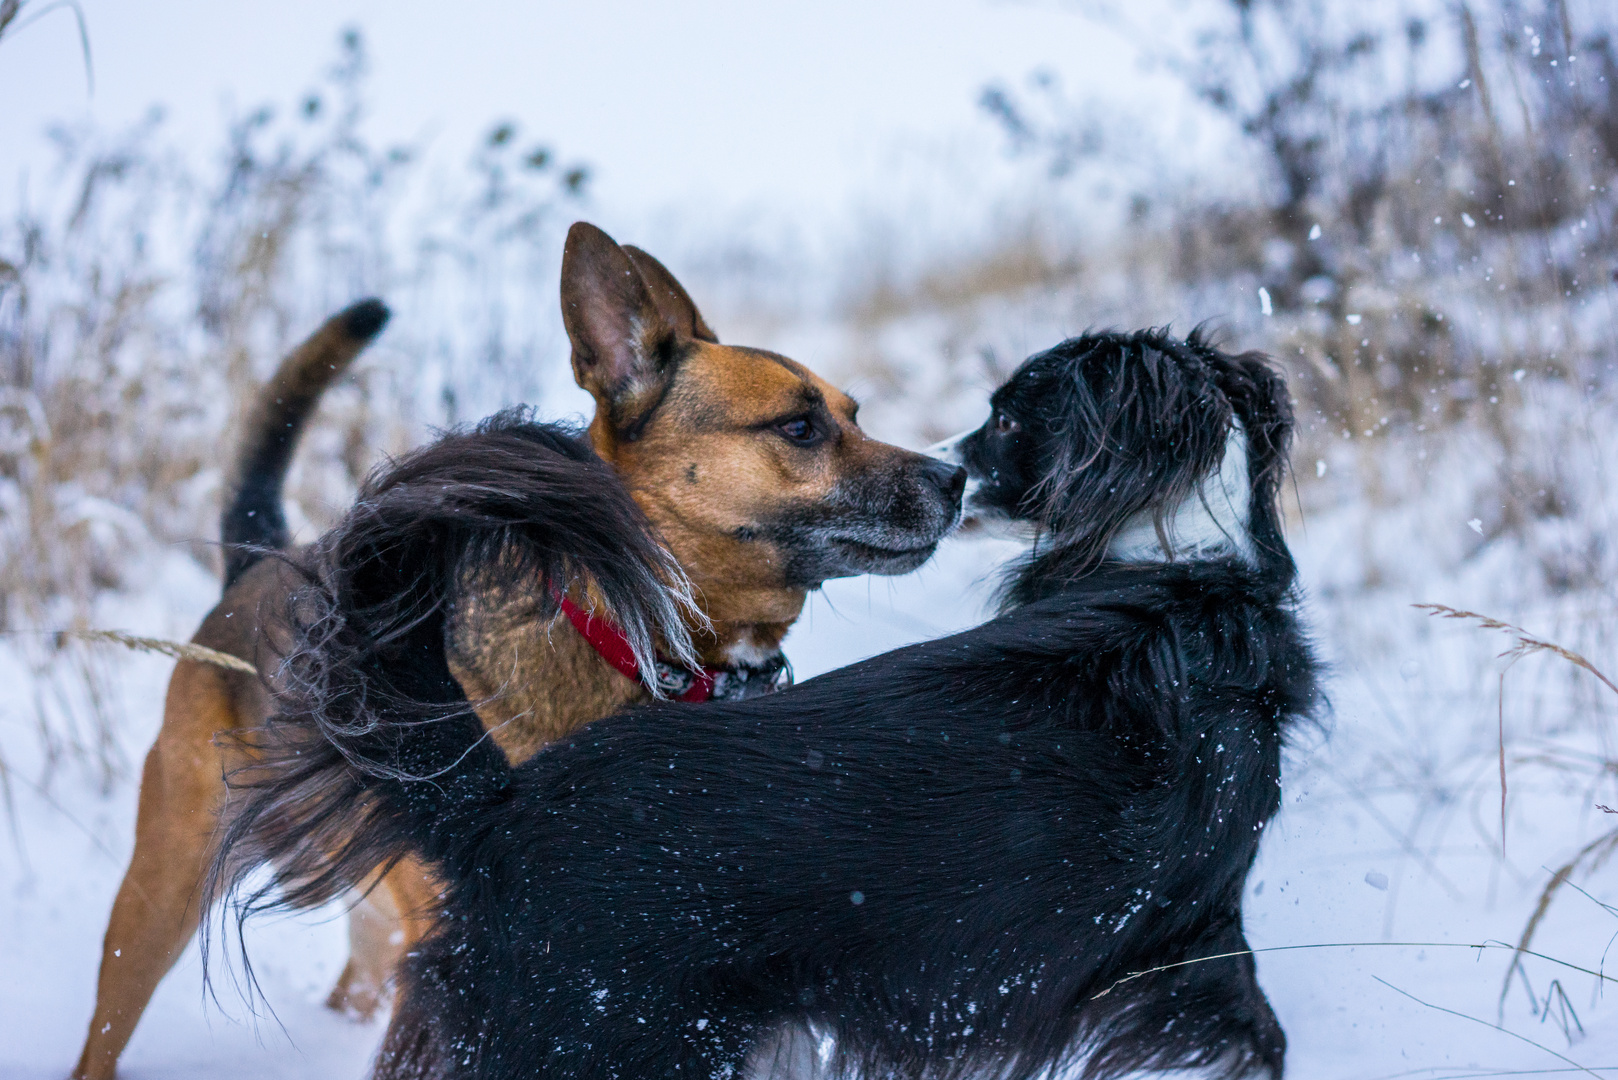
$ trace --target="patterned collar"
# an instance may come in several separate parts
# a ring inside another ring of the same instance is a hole
[[[659,656],[656,660],[652,680],[665,695],[682,702],[700,703],[712,700],[737,700],[765,695],[793,684],[792,668],[784,654],[778,652],[761,664],[726,667],[704,667],[694,670]],[[638,682],[642,681],[640,669],[623,631],[607,617],[587,612],[564,595],[558,598],[562,611],[580,634],[604,660],[626,677]]]

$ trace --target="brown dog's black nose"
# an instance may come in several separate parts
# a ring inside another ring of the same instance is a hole
[[[966,470],[962,467],[941,461],[933,461],[926,464],[927,477],[952,504],[958,504],[964,492],[967,476]]]

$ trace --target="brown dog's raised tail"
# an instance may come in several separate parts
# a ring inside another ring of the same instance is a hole
[[[237,458],[234,485],[221,517],[221,537],[225,550],[223,586],[226,590],[268,551],[286,547],[290,540],[282,502],[282,486],[300,434],[322,395],[385,326],[392,313],[378,298],[361,301],[338,313],[284,359],[253,405]]]

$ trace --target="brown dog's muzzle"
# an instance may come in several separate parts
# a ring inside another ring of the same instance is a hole
[[[840,483],[829,498],[811,505],[786,508],[759,526],[759,537],[773,543],[784,556],[787,584],[812,589],[828,579],[869,573],[895,575],[910,572],[926,561],[959,517],[967,473],[962,468],[924,455],[885,446],[886,452],[878,467],[868,468]]]

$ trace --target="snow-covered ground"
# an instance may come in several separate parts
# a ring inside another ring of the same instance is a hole
[[[1290,756],[1283,813],[1269,831],[1249,885],[1248,926],[1259,957],[1261,978],[1291,1038],[1290,1075],[1303,1080],[1618,1072],[1618,1014],[1592,976],[1542,960],[1528,962],[1531,990],[1552,1008],[1536,1008],[1520,982],[1499,1004],[1509,951],[1468,946],[1516,939],[1551,871],[1603,826],[1590,794],[1515,765],[1507,859],[1499,858],[1493,652],[1508,643],[1459,624],[1435,622],[1408,605],[1430,599],[1469,606],[1508,596],[1518,572],[1510,544],[1480,541],[1455,508],[1429,503],[1406,511],[1479,543],[1459,573],[1425,547],[1430,529],[1387,522],[1409,550],[1394,553],[1406,572],[1367,586],[1364,506],[1323,504],[1292,529],[1322,650],[1333,661],[1332,712],[1319,731],[1302,734]],[[110,708],[130,770],[104,793],[96,771],[61,763],[46,780],[33,731],[39,699],[19,646],[0,648],[0,679],[13,690],[0,704],[0,745],[9,759],[10,834],[0,838],[0,1073],[7,1080],[60,1080],[76,1055],[90,1012],[103,923],[131,845],[136,766],[158,723],[168,663],[160,658],[100,651],[119,693]],[[224,967],[216,967],[217,1001],[206,995],[195,946],[162,985],[124,1060],[125,1077],[360,1077],[382,1028],[338,1018],[319,1005],[344,955],[341,918],[266,921],[250,929],[247,945],[274,1016],[251,1017]],[[816,597],[787,645],[801,678],[895,645],[969,625],[984,613],[993,571],[1010,550],[988,541],[957,540],[910,578],[835,581]],[[101,625],[183,638],[215,596],[216,585],[179,551],[157,558],[144,576],[151,588],[106,605]],[[1586,968],[1599,967],[1618,919],[1593,900],[1567,889],[1535,944],[1537,950]],[[1521,665],[1507,708],[1540,708],[1568,685],[1556,669]],[[1600,874],[1577,882],[1599,896]]]

